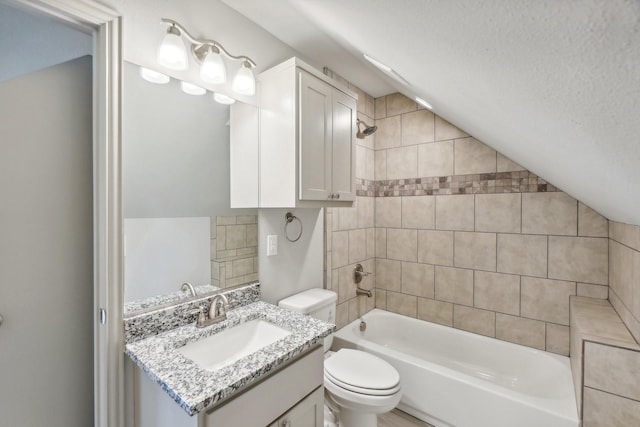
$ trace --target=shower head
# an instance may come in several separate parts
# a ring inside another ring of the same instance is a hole
[[[364,122],[359,119],[357,119],[357,124],[358,130],[356,134],[357,138],[362,139],[366,136],[372,135],[372,134],[376,132],[377,128],[377,126],[370,126],[368,125]],[[361,124],[365,126],[364,130],[361,130]]]

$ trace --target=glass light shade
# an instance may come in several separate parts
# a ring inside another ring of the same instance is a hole
[[[213,96],[215,101],[221,104],[230,105],[236,102],[236,100],[226,95],[219,93],[214,93]]]
[[[165,84],[170,81],[170,77],[166,75],[150,69],[142,67],[140,67],[140,74],[143,79],[152,83],[161,84]]]
[[[252,70],[243,63],[242,65],[236,74],[232,83],[232,89],[236,92],[243,95],[253,96],[255,93],[255,79]]]
[[[160,65],[173,70],[186,70],[188,66],[188,57],[187,50],[178,30],[171,26],[164,37],[161,44],[158,49],[157,56],[157,60]]]
[[[200,69],[200,76],[203,81],[214,84],[223,84],[226,80],[226,69],[222,58],[219,52],[217,52],[210,50],[205,57]]]
[[[186,82],[182,81],[181,83],[181,87],[182,91],[188,94],[193,95],[202,95],[206,93],[205,89],[196,85]]]

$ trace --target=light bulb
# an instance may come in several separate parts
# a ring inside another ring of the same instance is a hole
[[[186,70],[188,66],[188,57],[186,47],[180,35],[180,31],[175,26],[171,26],[164,37],[161,44],[158,49],[157,56],[158,63],[167,68],[175,70]]]
[[[245,61],[240,68],[236,74],[233,81],[232,85],[232,89],[236,92],[243,95],[253,96],[255,93],[255,79],[252,70],[250,69]]]
[[[214,93],[213,96],[215,101],[221,104],[230,105],[236,102],[236,100],[226,95],[219,93]]]
[[[142,67],[140,67],[140,74],[143,79],[150,82],[158,84],[165,84],[170,81],[170,77],[166,75],[150,69]]]
[[[214,84],[223,84],[226,80],[226,69],[222,58],[218,50],[212,47],[207,54],[204,59],[200,69],[200,77],[206,82]]]
[[[205,89],[196,85],[183,81],[181,81],[181,87],[182,91],[188,94],[193,95],[202,95],[206,93]]]

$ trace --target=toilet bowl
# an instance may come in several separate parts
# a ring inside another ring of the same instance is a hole
[[[401,398],[401,390],[399,373],[392,365],[378,357],[360,350],[348,349],[341,349],[334,353],[328,351],[333,339],[333,334],[324,340],[325,353],[324,372],[325,403],[328,408],[325,412],[325,426],[334,426],[337,420],[339,427],[377,427],[377,415],[390,411],[398,404]],[[323,289],[311,289],[280,301],[279,306],[335,324],[335,313],[337,296],[335,292]]]

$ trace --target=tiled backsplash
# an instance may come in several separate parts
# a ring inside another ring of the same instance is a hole
[[[244,215],[242,216],[218,216],[212,218],[211,235],[211,265],[212,285],[222,288],[229,287],[258,280],[257,235],[257,215]]]

